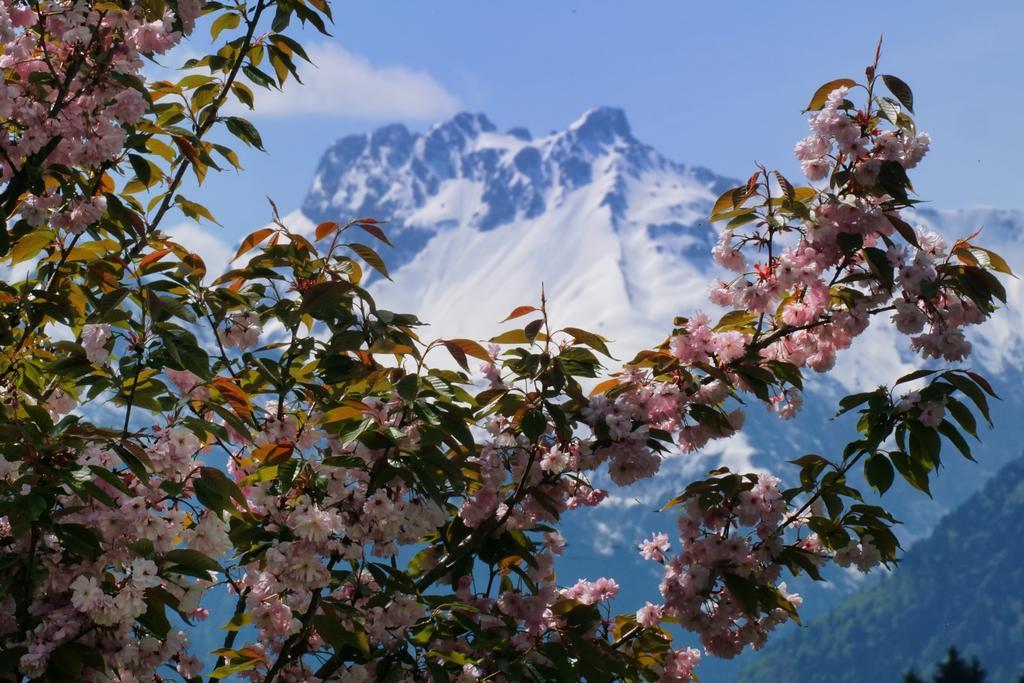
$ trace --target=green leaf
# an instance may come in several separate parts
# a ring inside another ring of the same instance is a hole
[[[144,187],[149,187],[153,178],[153,173],[149,161],[137,154],[128,154],[129,161],[139,180]]]
[[[247,144],[260,150],[265,152],[261,137],[257,129],[248,121],[240,117],[228,117],[225,119],[227,130]]]
[[[945,419],[938,427],[939,432],[945,436],[960,452],[966,459],[974,461],[969,444],[960,433],[953,424]]]
[[[538,319],[527,324],[523,330],[527,339],[531,342],[538,337],[539,334],[544,322],[542,319]]]
[[[731,210],[735,208],[734,193],[735,189],[744,190],[744,185],[737,188],[731,188],[722,193],[716,200],[712,208],[711,215],[714,216]]]
[[[924,369],[919,369],[901,377],[893,384],[895,386],[929,376],[935,373],[937,371]]]
[[[911,114],[913,114],[913,94],[911,88],[903,81],[896,76],[888,75],[882,75],[882,79],[888,89]]]
[[[801,370],[795,365],[781,361],[770,360],[766,364],[778,380],[787,382],[799,390],[803,388]]]
[[[791,182],[787,179],[778,171],[772,171],[785,196],[790,201],[794,201],[796,197],[795,189]]]
[[[252,617],[251,613],[234,614],[232,617],[220,630],[231,631],[238,631],[248,625],[252,622]]]
[[[863,246],[863,235],[855,233],[848,233],[844,232],[838,234],[836,238],[836,243],[844,254],[848,256],[852,255]]]
[[[853,394],[843,397],[839,402],[841,409],[837,415],[842,415],[867,402],[879,393],[877,392],[868,392]]]
[[[418,383],[419,379],[417,375],[413,374],[408,374],[399,381],[396,386],[396,390],[400,397],[404,400],[411,403],[415,400],[418,394]]]
[[[525,412],[521,422],[521,426],[523,433],[531,442],[535,442],[543,434],[547,427],[547,421],[542,412],[536,409]]]
[[[515,330],[510,330],[490,339],[489,342],[497,344],[516,344],[527,343],[530,341],[524,331],[520,329],[513,329]]]
[[[178,567],[182,567],[203,572],[218,572],[222,573],[224,569],[218,562],[205,554],[196,550],[187,549],[177,549],[166,552],[163,556],[163,561],[174,565],[171,569],[171,571]]]
[[[184,214],[190,218],[197,221],[202,217],[215,224],[220,225],[211,213],[205,206],[189,200],[178,194],[175,198],[175,202]]]
[[[221,679],[226,678],[234,674],[257,669],[263,664],[263,659],[256,657],[245,657],[238,659],[232,659],[230,664],[223,665],[215,669],[210,676],[213,679]]]
[[[356,287],[350,283],[338,280],[316,284],[303,293],[300,309],[301,313],[320,313],[335,307],[345,300],[347,295],[355,291]]]
[[[250,63],[243,66],[242,71],[254,84],[267,89],[277,88],[276,81],[267,74]]]
[[[164,601],[160,599],[158,593],[152,589],[146,590],[145,603],[147,608],[145,613],[137,618],[138,622],[149,631],[160,638],[165,638],[171,629],[171,625],[166,615],[165,606]]]
[[[149,478],[149,474],[148,470],[152,468],[152,464],[145,452],[140,448],[136,451],[121,443],[113,442],[111,445],[120,458],[131,471],[138,477],[140,481],[146,482]]]
[[[885,119],[894,125],[898,125],[901,111],[898,103],[890,98],[880,96],[875,98],[879,107],[879,111]]]
[[[886,218],[898,233],[910,244],[916,247],[920,247],[914,228],[894,214],[886,214]]]
[[[735,310],[726,312],[712,330],[717,332],[729,330],[743,329],[748,327],[757,320],[757,315],[745,310]]]
[[[45,247],[52,242],[54,235],[52,231],[45,229],[37,229],[26,234],[19,239],[11,250],[10,258],[13,265],[35,258],[40,252]]]
[[[563,330],[572,336],[574,340],[578,343],[584,344],[598,351],[608,357],[613,358],[610,353],[606,344],[607,340],[599,335],[587,331],[582,329],[571,327],[567,327]]]
[[[891,486],[894,480],[895,474],[892,464],[884,454],[876,452],[871,454],[865,462],[864,469],[866,481],[880,494],[884,494]]]
[[[102,552],[100,535],[95,529],[79,524],[61,524],[55,526],[54,530],[64,547],[84,557],[95,560]]]
[[[237,484],[231,480],[220,470],[210,467],[202,467],[200,476],[194,483],[196,496],[202,504],[215,513],[226,510],[235,511],[230,501],[235,500],[242,508],[247,506],[245,498]]]
[[[940,462],[941,441],[937,432],[933,429],[915,421],[909,424],[910,433],[909,442],[910,455],[915,462],[920,462],[930,469],[932,465],[937,466]]]
[[[867,260],[871,271],[887,289],[892,289],[894,282],[894,270],[885,252],[880,249],[873,247],[868,247],[861,250]]]
[[[969,378],[954,372],[946,372],[941,376],[955,386],[972,400],[978,408],[991,427],[992,423],[989,412],[988,402],[984,394],[977,384]]]
[[[929,471],[917,462],[912,460],[906,453],[900,452],[894,452],[890,454],[892,462],[903,478],[915,488],[931,496],[930,490]]]
[[[946,398],[946,408],[953,417],[968,434],[977,438],[977,422],[972,412],[962,403],[958,400],[950,396]]]
[[[319,635],[339,653],[343,652],[349,649],[354,649],[364,656],[369,655],[369,642],[365,633],[361,630],[348,630],[339,621],[325,614],[318,614],[313,617],[313,625]]]
[[[758,593],[756,589],[756,585],[751,581],[733,574],[726,573],[723,577],[724,582],[729,592],[739,605],[745,614],[750,617],[756,617],[759,612],[758,608],[759,602]]]

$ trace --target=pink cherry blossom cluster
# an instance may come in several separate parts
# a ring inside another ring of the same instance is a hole
[[[870,187],[876,183],[883,161],[897,161],[906,171],[914,168],[928,151],[931,141],[929,136],[924,133],[914,136],[895,131],[865,131],[861,124],[866,118],[862,113],[860,119],[850,116],[844,110],[852,106],[846,98],[850,90],[848,86],[839,86],[830,92],[822,109],[810,118],[811,135],[802,139],[797,143],[794,151],[804,173],[812,182],[824,179],[833,168],[836,153],[856,160],[855,179],[861,186]]]
[[[731,392],[724,382],[714,380],[700,384],[690,381],[674,383],[654,381],[640,372],[628,371],[624,376],[626,389],[611,402],[603,395],[593,396],[582,412],[582,417],[596,434],[607,432],[610,443],[593,449],[598,464],[607,461],[610,477],[617,485],[627,485],[655,475],[660,468],[661,458],[648,447],[650,428],[677,433],[679,446],[683,452],[693,452],[705,446],[710,439],[732,436],[744,425],[745,417],[741,410],[724,411],[719,407]],[[705,316],[696,316],[688,324],[697,340],[708,335]],[[715,422],[694,419],[689,411],[694,406],[714,410],[719,419]],[[677,351],[676,340],[687,340],[689,354],[698,342],[693,342],[690,336],[673,338],[673,351]]]
[[[351,458],[365,463],[367,468],[330,466],[313,457],[304,460],[312,472],[303,481],[325,480],[323,489],[309,490],[296,483],[288,489],[258,476],[259,463],[247,461],[244,449],[230,461],[229,470],[242,488],[250,513],[261,519],[260,526],[274,535],[264,561],[243,566],[244,574],[235,587],[260,632],[253,646],[273,662],[289,639],[302,628],[298,618],[309,605],[312,595],[329,587],[333,558],[356,563],[394,557],[402,546],[422,546],[422,539],[442,526],[448,515],[434,502],[414,495],[408,483],[394,478],[371,490],[369,472],[373,465],[398,453],[415,451],[419,431],[396,395],[392,400],[364,399],[364,414],[379,427],[396,429],[405,435],[396,449],[368,447],[358,441],[346,444],[320,433],[303,444],[301,433],[313,431],[309,418],[278,414],[268,406],[267,429],[256,442],[292,444],[303,451],[324,448],[327,458]],[[527,482],[561,510],[580,504],[593,504],[602,496],[580,480],[573,483],[556,475],[580,468],[581,454],[578,443],[561,448],[553,443],[530,461],[530,443],[514,433],[504,417],[487,425],[494,438],[469,464],[480,469],[480,487],[463,501],[459,514],[468,527],[498,515],[502,529],[525,529],[555,517],[530,494],[519,500],[507,496],[517,481]],[[531,656],[541,638],[565,624],[551,609],[557,601],[572,600],[588,606],[612,598],[619,588],[606,578],[559,591],[555,582],[552,558],[561,552],[565,542],[554,532],[545,538],[542,548],[526,571],[534,589],[503,590],[494,596],[472,590],[472,577],[463,577],[456,587],[459,597],[473,605],[472,617],[491,635],[508,637],[513,647]],[[396,594],[381,602],[378,580],[367,571],[354,574],[324,595],[325,604],[342,604],[359,612],[371,647],[391,651],[402,646],[411,628],[429,618],[430,609],[412,596]],[[437,641],[430,646],[445,652],[455,647],[464,655],[485,660],[487,651],[474,649],[470,642]],[[349,666],[342,680],[374,680],[374,665]],[[433,548],[421,548],[422,570],[431,569],[439,559]],[[298,665],[283,668],[281,676],[305,676]],[[475,668],[463,670],[461,680],[476,680]],[[314,634],[311,645],[321,643]]]
[[[6,75],[0,88],[0,123],[5,133],[0,139],[0,184],[11,182],[30,167],[45,174],[53,167],[69,166],[95,170],[118,157],[125,144],[127,128],[138,122],[149,109],[140,78],[144,57],[166,52],[192,31],[201,6],[199,0],[179,0],[176,13],[167,8],[160,17],[149,17],[140,3],[123,10],[110,5],[100,9],[87,3],[58,0],[37,3],[3,0],[0,5],[0,67]],[[32,227],[49,220],[51,225],[77,235],[98,220],[106,208],[106,199],[95,191],[84,196],[58,194],[56,190],[41,190],[22,200],[20,214]],[[28,188],[27,183],[18,186],[19,192]]]
[[[146,612],[149,590],[159,588],[176,601],[180,612],[195,619],[205,616],[197,604],[211,583],[174,572],[170,564],[160,561],[160,555],[198,539],[197,546],[224,551],[232,546],[221,528],[216,544],[208,540],[216,536],[208,513],[196,528],[194,515],[168,502],[160,483],[174,480],[186,483],[203,448],[193,434],[179,428],[160,430],[141,456],[153,462],[154,477],[144,480],[129,471],[116,453],[96,443],[79,452],[76,463],[87,473],[91,468],[116,474],[92,480],[93,491],[87,496],[68,490],[58,495],[58,505],[66,511],[63,522],[93,529],[97,544],[96,558],[68,563],[61,539],[48,534],[36,539],[29,535],[13,540],[17,549],[28,553],[30,545],[46,576],[29,609],[40,621],[22,642],[7,643],[27,650],[20,660],[21,670],[28,676],[43,676],[52,654],[67,643],[78,642],[96,647],[102,653],[106,669],[122,677],[145,677],[166,663],[188,678],[202,669],[198,660],[187,652],[188,640],[183,632],[173,631],[163,640],[136,637],[135,620]],[[15,617],[11,600],[0,601],[0,635],[14,632]],[[17,465],[6,462],[5,478],[17,476]],[[112,504],[99,504],[97,497],[108,498]]]
[[[222,344],[229,349],[244,350],[258,346],[262,330],[259,314],[253,311],[236,312],[228,317],[226,329],[218,329],[217,333]]]
[[[838,354],[868,327],[872,315],[890,310],[898,331],[911,336],[911,346],[927,357],[960,361],[971,351],[962,328],[983,322],[988,315],[973,301],[942,283],[938,267],[949,256],[947,246],[937,234],[919,228],[907,245],[893,243],[902,220],[890,205],[893,198],[883,191],[863,192],[869,178],[861,176],[807,209],[807,217],[793,225],[770,215],[750,231],[742,225],[725,229],[713,253],[719,264],[739,274],[730,282],[718,281],[709,292],[712,303],[744,313],[756,326],[713,327],[707,314],[699,313],[687,319],[671,338],[666,350],[686,369],[672,380],[645,378],[642,370],[628,369],[621,377],[622,390],[611,401],[602,396],[592,397],[582,416],[599,436],[606,431],[612,443],[597,450],[600,460],[608,453],[613,481],[622,486],[656,474],[660,459],[647,448],[648,428],[672,432],[684,453],[702,448],[711,439],[727,437],[743,426],[742,411],[727,412],[721,405],[735,389],[750,389],[739,367],[752,362],[768,369],[773,361],[825,373],[834,366]],[[928,151],[927,135],[910,136],[904,131],[867,130],[864,112],[848,113],[847,87],[839,87],[829,95],[823,109],[811,117],[812,136],[799,141],[795,151],[807,169],[831,168],[844,161],[859,164],[871,160],[913,168]],[[894,275],[890,284],[875,275],[863,252],[843,247],[847,237],[870,249],[880,247]],[[780,389],[768,402],[780,418],[792,418],[803,404],[798,387]],[[688,406],[712,407],[720,419],[687,419]],[[744,249],[753,245],[769,258],[750,265]],[[701,370],[715,366],[729,381]]]
[[[787,610],[779,606],[766,616],[756,617],[749,614],[741,598],[733,593],[727,582],[736,577],[759,586],[771,587],[796,608],[802,604],[799,596],[785,593],[785,583],[778,583],[781,567],[775,558],[782,545],[775,532],[783,521],[786,505],[778,487],[778,478],[762,474],[751,488],[741,492],[732,506],[717,506],[706,511],[695,497],[688,501],[685,514],[678,519],[680,550],[676,556],[669,556],[670,544],[667,534],[658,534],[640,545],[640,553],[646,559],[664,564],[664,576],[660,587],[665,605],[647,605],[637,613],[638,623],[651,627],[666,617],[674,618],[684,628],[699,634],[705,650],[714,656],[733,657],[749,644],[760,646],[765,640],[769,631],[789,618]],[[740,529],[751,529],[751,534],[739,534]]]
[[[107,347],[107,343],[111,338],[111,328],[109,324],[104,323],[102,324],[88,324],[84,326],[81,337],[81,342],[87,358],[92,364],[101,365],[105,363],[110,354],[110,350]]]
[[[556,521],[558,514],[577,507],[598,505],[605,497],[606,492],[593,486],[584,473],[597,467],[601,456],[577,439],[562,445],[549,436],[541,445],[534,445],[504,417],[496,417],[487,421],[486,428],[491,438],[482,444],[477,454],[468,459],[470,465],[479,470],[480,485],[461,504],[458,515],[468,527],[476,527],[486,520],[497,516],[507,528],[527,529],[539,523]],[[525,493],[519,500],[509,494],[517,489]]]

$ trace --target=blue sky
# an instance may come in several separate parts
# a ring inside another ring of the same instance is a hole
[[[214,179],[200,194],[224,225],[228,240],[265,223],[269,213],[263,196],[271,194],[284,212],[299,206],[322,150],[338,137],[399,120],[419,130],[457,110],[483,111],[501,130],[524,124],[538,135],[566,125],[590,107],[607,104],[625,108],[636,136],[676,160],[735,176],[748,174],[756,160],[798,176],[791,152],[793,142],[807,130],[800,111],[817,85],[838,76],[861,77],[880,33],[885,35],[882,70],[903,77],[915,90],[919,126],[934,137],[933,153],[913,176],[920,195],[942,208],[979,204],[1024,209],[1016,168],[1022,145],[1018,121],[1022,98],[1020,69],[1024,62],[1024,3],[907,2],[861,5],[815,2],[756,3],[620,2],[593,0],[586,2],[502,2],[377,0],[371,3],[337,3],[333,39],[306,36],[321,64],[305,93],[289,91],[266,105],[271,113],[255,117],[270,153],[245,152],[246,173]]]

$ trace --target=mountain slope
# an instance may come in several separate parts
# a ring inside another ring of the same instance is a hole
[[[924,671],[941,659],[951,644],[968,656],[978,656],[993,683],[1015,680],[1024,666],[1024,564],[1020,562],[1019,540],[1024,534],[1024,458],[1005,466],[983,489],[939,523],[931,537],[916,544],[893,574],[851,596],[831,613],[786,638],[772,642],[737,679],[736,683],[787,681],[803,683],[850,683],[872,680],[897,682],[908,667]]]

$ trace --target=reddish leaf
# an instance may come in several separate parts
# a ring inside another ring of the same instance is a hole
[[[218,377],[213,380],[214,386],[219,390],[222,395],[229,403],[237,414],[242,418],[247,419],[251,417],[252,413],[248,395],[239,387],[233,379],[224,377]]]
[[[469,371],[467,355],[460,346],[450,341],[445,341],[444,344],[453,357],[459,365],[461,367],[465,370]]]
[[[474,341],[466,339],[453,339],[444,341],[446,345],[454,345],[460,348],[466,355],[474,357],[487,362],[491,362],[492,358],[485,348],[480,344]]]
[[[965,371],[970,378],[991,396],[995,398],[999,398],[986,378],[979,374],[971,371]]]
[[[242,243],[238,251],[232,260],[236,260],[262,242],[275,231],[270,228],[263,228],[253,232],[243,239]]]
[[[149,265],[158,261],[171,252],[171,249],[165,248],[151,252],[140,260],[139,265],[140,268],[145,268]]]
[[[373,221],[373,223],[368,223],[364,221],[356,222],[359,227],[391,247],[393,245],[384,232],[384,231],[377,226],[378,221]]]
[[[507,317],[500,322],[505,322],[539,310],[533,306],[519,306],[512,311]]]
[[[325,239],[325,237],[338,230],[340,224],[330,221],[325,221],[318,225],[315,230],[315,236],[317,240]]]

